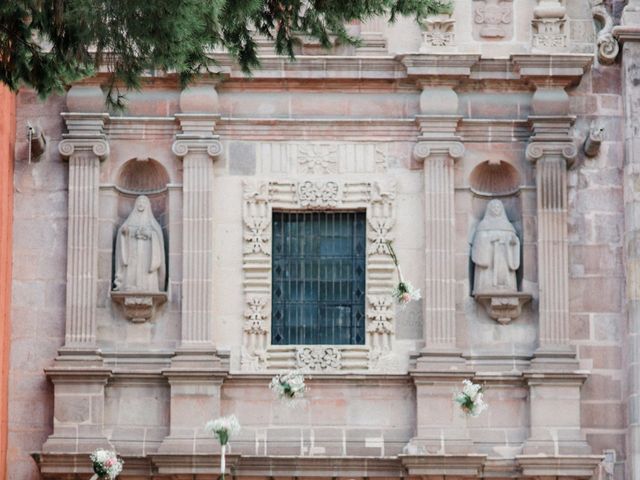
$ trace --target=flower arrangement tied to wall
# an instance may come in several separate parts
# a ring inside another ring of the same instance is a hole
[[[421,297],[420,290],[414,288],[412,284],[404,279],[402,273],[397,256],[393,248],[391,240],[386,242],[389,254],[393,261],[397,271],[399,281],[398,283],[392,292],[393,297],[396,299],[397,303],[404,307],[412,301],[418,301]]]
[[[297,400],[302,399],[307,389],[304,376],[300,372],[292,371],[283,374],[279,374],[273,377],[268,387],[275,393],[278,398],[287,403],[292,404]]]
[[[483,388],[480,384],[475,384],[466,378],[463,382],[463,390],[455,395],[454,399],[456,403],[458,403],[463,412],[467,415],[473,417],[479,416],[482,412],[488,408],[488,404],[485,403],[483,397]]]
[[[239,432],[241,427],[239,422],[235,415],[230,415],[226,417],[221,417],[215,420],[209,421],[205,426],[205,430],[214,436],[220,442],[221,448],[221,470],[222,480],[224,478],[226,467],[225,459],[226,453],[226,448],[231,438]]]
[[[124,461],[118,457],[114,451],[102,449],[97,449],[89,455],[92,462],[93,470],[95,474],[91,480],[114,480],[122,472]]]

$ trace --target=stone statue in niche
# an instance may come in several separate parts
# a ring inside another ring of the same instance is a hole
[[[474,285],[474,292],[508,291],[513,292],[517,291],[516,272],[520,266],[520,241],[513,226],[508,219],[502,201],[493,199],[488,203],[484,217],[477,227],[472,246],[472,260],[475,266]]]
[[[115,301],[123,305],[125,316],[135,322],[143,322],[152,317],[156,306],[166,301],[166,293],[163,292],[166,278],[165,250],[162,229],[152,213],[150,200],[146,195],[140,195],[136,199],[132,212],[118,230],[116,239],[115,252],[115,276],[112,297]]]
[[[502,323],[507,323],[520,315],[522,305],[530,299],[530,295],[518,293],[516,273],[520,266],[520,241],[514,227],[508,219],[503,204],[500,200],[494,199],[487,204],[484,216],[478,225],[472,242],[471,253],[471,259],[474,265],[474,283],[473,294],[480,303],[484,304],[490,316]]]

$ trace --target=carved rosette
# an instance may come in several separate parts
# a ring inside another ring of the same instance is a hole
[[[338,149],[336,145],[313,144],[301,146],[298,150],[298,161],[300,168],[300,173],[307,174],[334,174],[338,172]]]
[[[395,268],[386,248],[386,241],[392,239],[395,222],[395,182],[340,182],[332,180],[304,181],[275,180],[270,181],[249,181],[245,183],[243,196],[244,250],[243,256],[244,290],[246,304],[241,365],[244,371],[255,371],[283,367],[294,368],[300,361],[296,349],[272,348],[270,344],[271,255],[272,241],[271,219],[273,210],[288,210],[312,211],[320,208],[328,210],[366,210],[367,222],[367,295],[369,299],[377,298],[375,302],[368,301],[366,305],[367,327],[370,345],[366,347],[331,347],[340,354],[342,348],[349,348],[350,358],[354,358],[359,370],[379,364],[369,362],[368,348],[392,349],[395,312],[390,294],[393,288]],[[305,351],[304,358],[316,355]],[[319,368],[307,366],[311,371]]]
[[[340,370],[342,367],[342,355],[340,349],[334,346],[307,346],[296,349],[296,368],[304,372],[313,371],[327,371]]]
[[[307,208],[319,208],[336,207],[340,201],[340,191],[338,183],[333,181],[319,182],[305,181],[298,186],[298,198],[301,206]]]

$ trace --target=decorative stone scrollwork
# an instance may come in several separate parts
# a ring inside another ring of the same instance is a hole
[[[597,55],[598,59],[601,64],[613,64],[619,52],[619,45],[612,33],[614,25],[613,20],[606,7],[603,0],[592,0],[592,14],[594,19],[603,25],[597,35]]]
[[[108,141],[98,138],[94,139],[65,139],[60,142],[58,146],[58,150],[61,155],[66,158],[72,155],[78,151],[90,151],[101,160],[103,160],[107,158],[110,152]]]
[[[333,174],[338,172],[338,149],[336,145],[313,144],[309,144],[300,147],[298,150],[298,162],[302,173],[307,174]]]
[[[450,15],[442,14],[428,17],[419,23],[422,28],[423,43],[420,49],[420,53],[427,53],[434,48],[442,47],[446,47],[454,45],[455,37],[454,28],[455,22]]]
[[[447,155],[455,159],[460,158],[464,155],[465,149],[464,145],[460,142],[453,141],[451,142],[421,141],[414,146],[414,156],[419,160],[423,161],[432,155]]]
[[[298,196],[301,207],[314,208],[336,207],[340,200],[340,192],[339,185],[335,182],[331,181],[325,182],[319,182],[305,181],[298,186]]]
[[[534,162],[546,155],[559,155],[566,159],[570,163],[577,155],[577,146],[571,142],[561,142],[557,143],[551,142],[531,142],[526,149],[526,155],[529,160]]]
[[[513,14],[513,5],[511,0],[476,0],[473,5],[474,9],[474,26],[477,30],[478,36],[484,38],[504,39],[510,37],[511,33]]]
[[[339,348],[332,346],[305,346],[297,349],[296,354],[296,368],[303,371],[322,371],[339,370],[342,366],[342,356]]]
[[[179,157],[183,157],[192,152],[201,152],[213,157],[217,157],[222,153],[223,149],[221,142],[214,138],[209,139],[188,139],[176,140],[172,145],[172,152]]]

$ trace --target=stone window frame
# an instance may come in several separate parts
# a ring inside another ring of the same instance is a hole
[[[295,369],[316,373],[387,371],[397,364],[393,350],[393,342],[395,327],[395,306],[391,293],[396,281],[394,264],[387,250],[386,242],[393,239],[396,220],[396,183],[393,179],[362,181],[341,181],[334,178],[316,178],[312,180],[246,180],[243,189],[243,263],[244,315],[240,370],[246,372]],[[365,211],[367,224],[366,237],[366,299],[365,303],[366,333],[366,345],[299,345],[271,346],[272,252],[272,210],[301,211]]]

